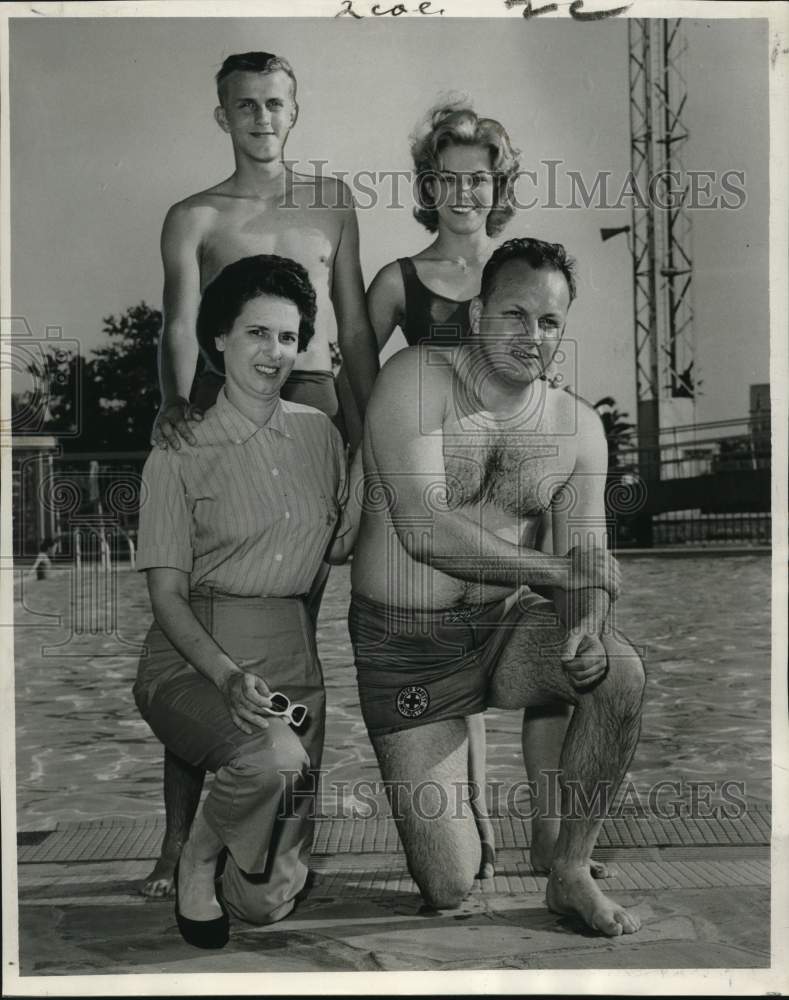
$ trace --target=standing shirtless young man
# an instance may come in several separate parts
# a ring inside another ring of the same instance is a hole
[[[219,103],[214,114],[219,127],[230,136],[235,160],[235,172],[227,179],[172,206],[165,219],[161,240],[164,269],[164,323],[159,350],[159,372],[162,401],[152,434],[152,444],[178,449],[180,437],[195,444],[188,422],[214,403],[223,379],[206,361],[206,371],[194,382],[199,350],[196,335],[196,320],[202,291],[227,265],[248,256],[275,254],[298,261],[307,271],[317,297],[315,335],[280,392],[284,399],[316,407],[334,419],[339,411],[329,344],[337,340],[359,417],[363,415],[378,369],[377,347],[367,314],[359,254],[358,226],[350,190],[335,177],[297,175],[283,162],[284,145],[298,115],[296,75],[286,59],[262,51],[228,56],[216,76]],[[144,895],[163,896],[172,891],[172,873],[198,804],[204,774],[167,753],[165,759],[165,798],[167,826],[160,858],[141,889]],[[312,608],[316,616],[322,588],[316,580]],[[359,424],[358,418],[347,422],[351,430]]]
[[[590,407],[540,378],[558,349],[575,289],[572,265],[561,246],[530,239],[509,240],[493,254],[483,272],[480,295],[471,305],[471,334],[459,347],[419,346],[400,352],[383,367],[370,402],[363,446],[367,496],[352,568],[352,599],[349,623],[355,654],[362,711],[380,766],[411,872],[426,901],[436,907],[456,907],[470,889],[480,861],[480,842],[467,792],[467,716],[490,707],[520,709],[566,702],[574,708],[560,754],[562,820],[551,852],[546,904],[555,912],[579,914],[590,927],[610,936],[638,931],[639,918],[601,892],[590,871],[591,854],[606,811],[626,771],[638,739],[644,678],[642,664],[630,644],[605,624],[620,583],[616,563],[607,552],[603,500],[607,448],[599,418]],[[506,597],[525,584],[514,605]],[[552,601],[529,588],[549,589]],[[540,537],[550,522],[552,540]]]
[[[231,137],[236,168],[229,178],[174,205],[166,215],[161,241],[164,270],[164,326],[158,355],[162,402],[153,433],[153,443],[178,447],[179,436],[189,439],[188,419],[213,402],[222,380],[211,369],[190,400],[198,357],[195,323],[201,292],[227,264],[251,255],[276,254],[296,260],[304,266],[317,293],[317,321],[314,339],[297,363],[290,387],[286,385],[282,396],[337,414],[337,402],[332,376],[330,342],[337,340],[358,410],[363,414],[378,368],[376,343],[367,315],[359,257],[358,224],[349,189],[337,178],[294,174],[283,161],[284,145],[298,115],[295,74],[287,60],[263,51],[228,56],[216,76],[219,102],[214,114],[219,127]]]

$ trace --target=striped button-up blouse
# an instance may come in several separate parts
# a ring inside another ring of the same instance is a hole
[[[182,441],[179,451],[154,449],[144,465],[140,509],[137,570],[168,566],[189,573],[191,589],[211,588],[230,595],[283,597],[307,594],[335,529],[347,489],[346,461],[340,435],[327,416],[312,407],[281,400],[268,423],[260,428],[231,404],[222,388],[214,406],[207,411],[202,422],[191,425],[197,444],[193,447]]]

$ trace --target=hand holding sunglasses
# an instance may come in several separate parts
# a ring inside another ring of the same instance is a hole
[[[280,692],[274,691],[269,694],[270,704],[269,712],[273,715],[284,718],[287,722],[295,728],[299,728],[305,723],[308,713],[308,709],[306,705],[300,703],[292,702],[287,696]]]

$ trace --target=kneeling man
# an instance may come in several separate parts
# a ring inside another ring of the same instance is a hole
[[[546,904],[555,912],[579,914],[589,926],[610,936],[639,930],[638,917],[602,893],[590,874],[590,857],[605,814],[628,766],[638,740],[644,673],[635,649],[606,623],[619,587],[618,567],[607,551],[603,500],[608,451],[597,413],[572,394],[552,387],[543,376],[559,346],[575,288],[573,266],[562,246],[520,238],[501,245],[484,268],[480,296],[471,305],[472,328],[469,338],[450,348],[425,344],[399,352],[381,371],[369,405],[364,445],[367,497],[353,564],[350,624],[362,707],[412,874],[426,901],[436,907],[456,907],[470,889],[480,862],[480,843],[467,794],[468,774],[465,718],[488,707],[550,711],[558,702],[573,707],[560,758],[562,819],[551,862]]]

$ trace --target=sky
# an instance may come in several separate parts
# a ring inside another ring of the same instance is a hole
[[[589,187],[597,170],[610,170],[616,192],[630,167],[627,24],[623,19],[583,25],[568,19],[308,19],[12,18],[10,32],[12,315],[25,318],[36,337],[57,326],[86,353],[102,342],[102,318],[142,301],[160,308],[162,282],[158,235],[169,205],[228,176],[233,170],[231,143],[214,123],[214,75],[225,55],[254,48],[277,52],[289,58],[299,79],[300,118],[288,141],[286,156],[311,173],[310,160],[328,161],[324,172],[395,171],[409,169],[408,133],[442,92],[461,91],[472,97],[477,112],[500,120],[521,152],[522,169],[538,171],[540,193],[548,176],[540,161],[558,160],[559,195],[567,191],[567,170],[579,171]],[[687,169],[745,172],[746,203],[736,211],[701,209],[692,212],[696,365],[704,384],[695,415],[699,421],[741,418],[748,412],[748,385],[769,380],[767,28],[765,20],[683,21],[688,45]],[[571,382],[588,400],[611,394],[633,416],[635,400],[631,257],[624,236],[602,244],[599,229],[630,224],[630,208],[539,208],[522,209],[501,236],[530,235],[564,243],[579,264],[579,297],[571,312],[566,336],[576,345]],[[362,267],[367,284],[385,262],[420,251],[432,237],[412,218],[409,188],[404,185],[399,208],[382,203],[359,210]],[[404,346],[398,333],[389,350]],[[519,186],[524,200],[534,192]]]

